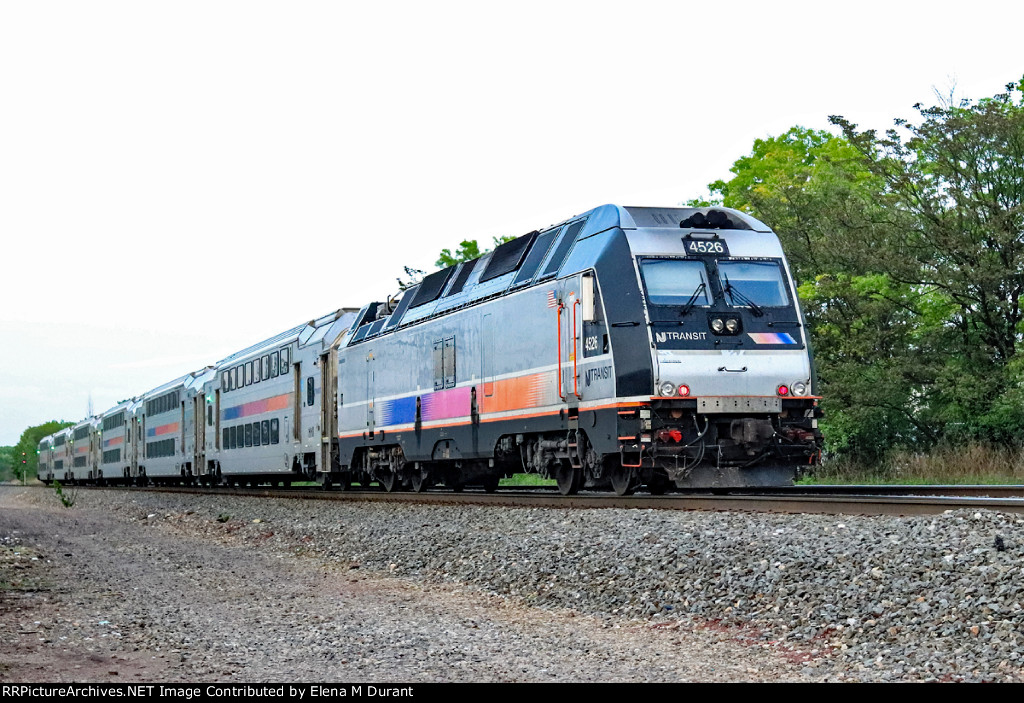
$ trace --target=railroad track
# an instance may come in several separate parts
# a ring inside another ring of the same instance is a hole
[[[506,489],[493,493],[469,490],[459,493],[437,491],[388,493],[380,490],[325,491],[307,488],[197,488],[193,487],[117,488],[124,491],[150,491],[192,494],[285,498],[307,500],[328,500],[457,505],[484,505],[514,507],[568,508],[606,508],[834,514],[839,515],[907,515],[936,514],[955,509],[983,509],[1024,514],[1024,485],[979,486],[830,486],[816,485],[761,489],[744,489],[715,494],[690,491],[661,496],[643,495],[621,497],[606,493],[586,492],[568,498],[547,487]]]

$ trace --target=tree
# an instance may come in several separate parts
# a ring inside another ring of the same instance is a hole
[[[925,446],[947,438],[1013,443],[1024,434],[1024,363],[1017,353],[1024,327],[1021,299],[1024,286],[1024,81],[1007,86],[1007,92],[978,102],[917,109],[920,121],[896,120],[896,127],[880,137],[872,130],[862,131],[843,117],[831,117],[841,134],[795,127],[781,136],[756,141],[751,154],[734,162],[734,177],[708,186],[725,205],[742,209],[771,224],[778,233],[794,270],[812,334],[828,416],[824,432],[830,449],[873,460],[895,446]]]
[[[22,480],[36,476],[38,468],[38,443],[45,437],[74,424],[70,422],[58,421],[50,421],[43,424],[27,428],[22,434],[18,442],[13,449],[15,479]]]
[[[939,292],[949,303],[950,313],[943,323],[943,342],[951,353],[932,393],[936,415],[967,438],[1009,443],[1024,433],[1024,415],[1019,400],[1020,374],[1015,361],[1024,330],[1024,309],[1021,304],[1024,280],[1024,80],[1006,85],[1006,92],[977,102],[946,103],[928,108],[915,105],[920,121],[896,120],[896,127],[879,136],[874,130],[861,131],[843,116],[831,117],[873,176],[883,181],[888,205],[886,217],[873,220],[881,246],[861,248],[861,253],[872,267],[885,269],[895,282]]]
[[[490,252],[489,248],[481,253],[477,239],[471,240],[462,240],[458,249],[453,253],[450,248],[443,249],[435,263],[438,269],[450,267],[462,262],[473,260]],[[407,266],[403,266],[406,278],[400,277],[396,279],[400,290],[404,291],[420,282],[427,272]],[[495,247],[516,237],[510,236],[495,236],[492,240]]]
[[[450,249],[446,248],[441,251],[435,264],[439,269],[448,267],[458,263],[472,260],[490,252],[490,249],[481,252],[477,240],[467,240],[462,241],[458,249],[453,254]],[[516,237],[510,236],[496,236],[492,238],[494,248]]]
[[[13,463],[13,456],[14,446],[0,446],[0,481],[6,480],[12,475]]]
[[[863,166],[862,157],[845,139],[826,131],[795,127],[780,136],[755,141],[751,154],[737,160],[732,168],[735,177],[710,184],[709,189],[725,205],[746,211],[770,224],[779,235],[799,286],[798,290],[810,328],[826,418],[823,427],[828,449],[833,453],[850,454],[868,462],[876,459],[893,445],[934,441],[934,429],[910,409],[923,386],[931,382],[931,372],[923,351],[910,355],[911,339],[920,334],[919,295],[908,286],[895,285],[883,271],[866,266],[860,252],[864,241],[870,241],[874,215],[884,204],[883,182]]]

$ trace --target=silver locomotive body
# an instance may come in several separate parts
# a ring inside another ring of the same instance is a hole
[[[554,477],[568,494],[585,485],[610,485],[624,493],[643,483],[656,492],[670,485],[719,487],[778,484],[792,481],[798,467],[816,461],[820,440],[810,352],[793,282],[776,236],[765,225],[737,211],[604,207],[502,245],[489,255],[431,274],[396,303],[367,305],[338,345],[338,451],[333,480],[377,480],[386,486],[478,483],[491,490],[502,476],[525,471]]]

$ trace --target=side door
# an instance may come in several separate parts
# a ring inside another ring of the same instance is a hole
[[[579,279],[574,278],[561,282],[559,287],[561,294],[560,302],[558,306],[558,334],[560,371],[559,376],[559,396],[571,407],[577,407],[583,390],[579,380],[579,363],[582,359],[582,311],[578,285]]]
[[[374,362],[375,356],[373,350],[368,350],[366,357],[366,367],[365,371],[366,383],[367,413],[367,419],[366,424],[368,437],[373,438],[375,430],[375,415],[374,404],[376,381],[376,366]]]
[[[198,391],[193,397],[193,418],[194,428],[193,451],[193,475],[206,475],[205,451],[207,416],[205,394]]]

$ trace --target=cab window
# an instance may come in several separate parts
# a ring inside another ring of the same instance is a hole
[[[727,302],[732,305],[742,306],[748,304],[744,298],[762,307],[780,307],[789,305],[785,282],[778,263],[771,261],[748,261],[724,260],[718,262],[718,273]]]
[[[708,285],[707,271],[703,261],[691,260],[652,259],[641,261],[641,271],[647,291],[648,303],[656,305],[671,305],[680,306],[685,305],[693,298],[693,305],[706,306],[710,304],[712,294]]]

